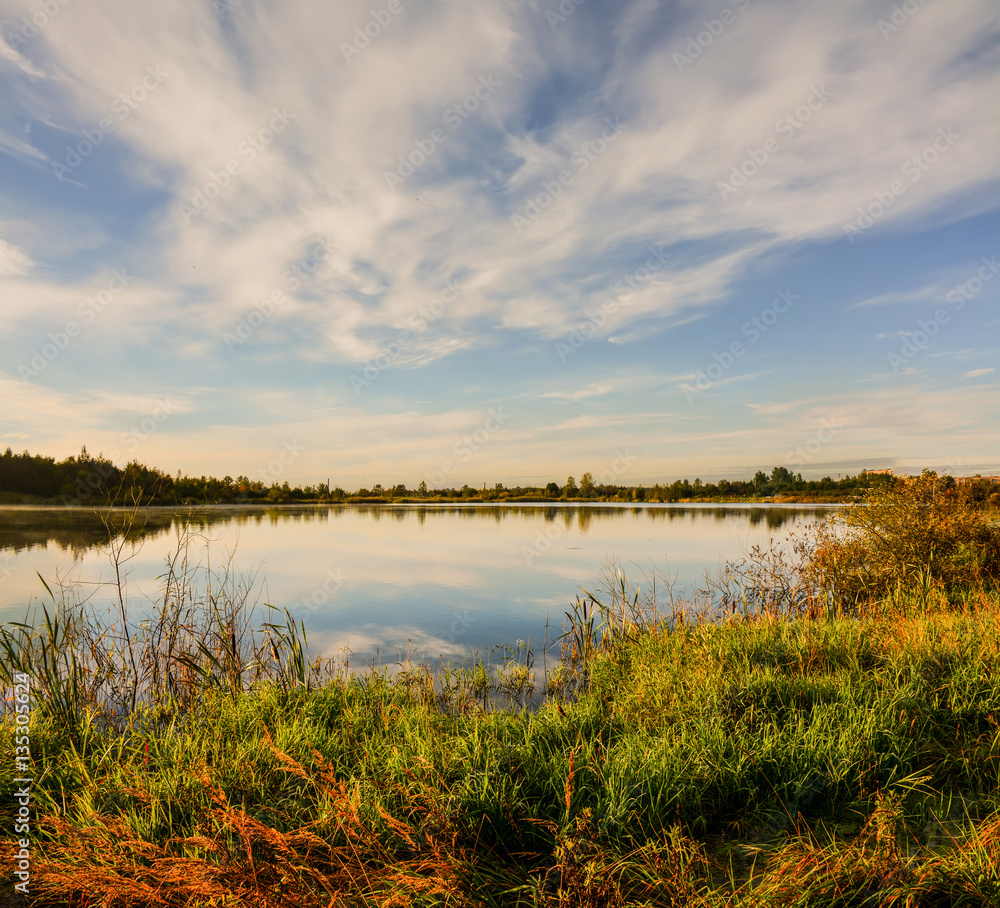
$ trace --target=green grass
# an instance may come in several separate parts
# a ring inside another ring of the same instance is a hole
[[[80,718],[72,732],[36,711],[31,741],[37,774],[33,903],[43,905],[768,905],[998,905],[1000,894],[1000,596],[980,590],[961,596],[902,596],[861,618],[690,620],[616,634],[590,655],[588,687],[523,711],[484,709],[471,684],[455,686],[444,709],[440,686],[426,675],[341,677],[318,689],[264,683],[238,694],[212,685],[176,715],[138,711],[123,731]],[[12,761],[1,761],[0,784],[14,788]],[[3,727],[3,748],[11,753],[10,727]]]
[[[944,488],[932,473],[872,495],[834,526],[784,549],[754,550],[704,595],[728,619],[697,617],[671,598],[669,619],[659,613],[655,590],[632,590],[620,573],[575,605],[542,701],[526,709],[533,656],[521,647],[503,649],[501,664],[460,666],[433,676],[424,667],[326,675],[306,655],[304,632],[289,618],[252,627],[253,580],[226,571],[199,586],[182,541],[165,577],[162,601],[144,623],[130,622],[127,592],[120,584],[120,613],[107,625],[65,596],[39,621],[0,628],[0,678],[9,687],[18,671],[31,674],[36,693],[31,727],[33,760],[32,903],[47,906],[280,906],[513,905],[576,908],[640,906],[999,906],[1000,892],[1000,526],[978,501]],[[16,790],[14,761],[0,761],[0,783]],[[17,848],[7,823],[0,858],[12,864]],[[3,748],[14,749],[10,719],[0,726]]]

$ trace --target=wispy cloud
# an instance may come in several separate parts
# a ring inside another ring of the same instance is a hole
[[[13,246],[5,240],[0,237],[0,276],[24,275],[30,270],[31,260],[23,251]]]
[[[545,428],[559,423],[576,442],[594,427],[564,420],[567,407],[610,400],[634,413],[647,393],[680,395],[677,376],[691,374],[747,336],[740,329],[767,306],[776,287],[803,280],[799,262],[823,279],[712,389],[711,420],[764,418],[739,396],[750,381],[776,406],[829,385],[822,363],[839,357],[844,373],[893,383],[874,335],[898,332],[881,310],[938,301],[970,258],[996,253],[948,226],[996,218],[998,54],[983,39],[997,21],[991,0],[929,4],[889,43],[878,33],[878,11],[863,4],[818,7],[778,1],[755,3],[692,66],[679,71],[672,55],[705,15],[692,1],[666,11],[654,2],[581,6],[563,27],[551,28],[540,5],[472,5],[446,0],[410,5],[350,60],[342,50],[372,13],[361,0],[288,6],[262,0],[226,11],[169,0],[145,7],[114,0],[66,4],[30,42],[10,38],[29,5],[5,0],[6,37],[0,45],[0,171],[7,185],[0,248],[1,347],[9,375],[121,267],[134,271],[136,281],[30,389],[15,389],[22,403],[49,392],[36,423],[20,403],[15,419],[54,446],[74,445],[87,433],[86,420],[54,421],[72,393],[88,395],[81,414],[129,380],[141,396],[184,383],[224,388],[242,427],[223,444],[202,443],[227,422],[227,410],[204,400],[149,442],[148,459],[209,460],[197,469],[235,469],[221,462],[243,442],[256,452],[306,422],[306,404],[344,414],[359,404],[348,377],[397,343],[401,351],[363,398],[364,410],[315,425],[308,469],[342,468],[356,478],[370,468],[342,442],[347,425],[378,469],[418,470],[422,458],[406,450],[413,423],[428,427],[427,456],[448,443],[452,414],[470,414],[487,397],[526,400],[519,443],[477,459],[470,471],[504,470],[519,460],[555,461]],[[274,290],[283,303],[233,352],[223,337]],[[591,320],[594,339],[563,365],[552,344]],[[843,228],[892,190],[894,199],[852,245]],[[291,281],[287,274],[321,240],[329,245],[321,266]],[[897,250],[937,230],[939,258]],[[957,316],[948,345],[979,349]],[[449,281],[461,288],[455,299],[429,318]],[[928,154],[942,128],[958,136],[946,150]],[[664,262],[643,275],[651,247],[664,250]],[[734,194],[719,194],[734,172],[747,176]],[[534,205],[539,213],[522,226],[514,218]],[[788,445],[755,445],[765,458]],[[680,464],[674,445],[657,462]]]
[[[876,306],[938,303],[944,302],[947,292],[955,285],[935,282],[910,291],[894,291],[867,298],[853,304],[848,308],[858,308]]]

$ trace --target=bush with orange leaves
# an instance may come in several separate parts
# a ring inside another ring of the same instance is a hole
[[[893,485],[874,487],[859,504],[847,508],[820,531],[808,565],[808,572],[815,585],[843,603],[854,605],[885,597],[901,590],[929,592],[932,588],[949,591],[972,587],[995,587],[1000,579],[1000,523],[988,500],[981,500],[947,478],[926,470],[918,477],[898,479]]]

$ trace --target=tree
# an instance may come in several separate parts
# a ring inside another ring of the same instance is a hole
[[[596,491],[594,486],[592,474],[589,472],[585,472],[581,478],[579,490],[580,497],[587,498],[595,497]]]
[[[282,502],[287,501],[290,496],[290,489],[287,482],[280,488],[276,482],[273,483],[266,496],[267,500],[275,502]]]
[[[552,481],[547,484],[545,488],[546,494],[551,497],[558,497],[560,493],[560,488],[556,482]]]
[[[785,467],[781,466],[777,466],[773,468],[770,480],[770,485],[773,491],[779,491],[792,483],[795,479],[794,475]]]
[[[418,492],[421,497],[426,497],[428,491],[426,481],[421,481],[418,487]]]
[[[578,490],[574,476],[569,476],[566,484],[563,489],[564,494],[568,498],[576,497]]]

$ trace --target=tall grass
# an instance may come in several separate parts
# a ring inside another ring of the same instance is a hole
[[[127,563],[135,554],[128,548],[143,511],[135,506],[112,527],[109,519],[107,552],[115,577],[110,589],[116,608],[110,619],[93,607],[92,598],[68,583],[52,586],[40,577],[49,599],[19,622],[0,626],[0,685],[10,689],[14,673],[32,676],[37,708],[70,737],[79,734],[82,725],[96,724],[121,730],[140,714],[184,712],[195,709],[207,689],[224,689],[234,698],[247,688],[271,682],[286,690],[295,686],[308,686],[312,678],[304,629],[288,612],[261,602],[256,574],[236,571],[231,554],[214,570],[207,542],[203,562],[199,559],[201,540],[189,527],[181,536],[160,577],[161,593],[156,601],[132,599],[128,586]]]
[[[686,622],[611,641],[593,657],[590,688],[517,712],[470,707],[445,709],[421,686],[373,670],[312,689],[261,685],[234,696],[226,686],[210,687],[191,711],[119,732],[97,731],[71,747],[50,718],[40,717],[33,728],[36,757],[50,774],[36,795],[43,818],[38,845],[39,905],[98,904],[107,896],[138,905],[276,904],[417,904],[494,905],[787,904],[801,882],[802,904],[848,904],[861,891],[891,895],[899,905],[923,887],[1000,898],[995,856],[1000,805],[1000,600],[985,596],[908,619],[885,610],[878,618],[780,621],[767,618]]]

